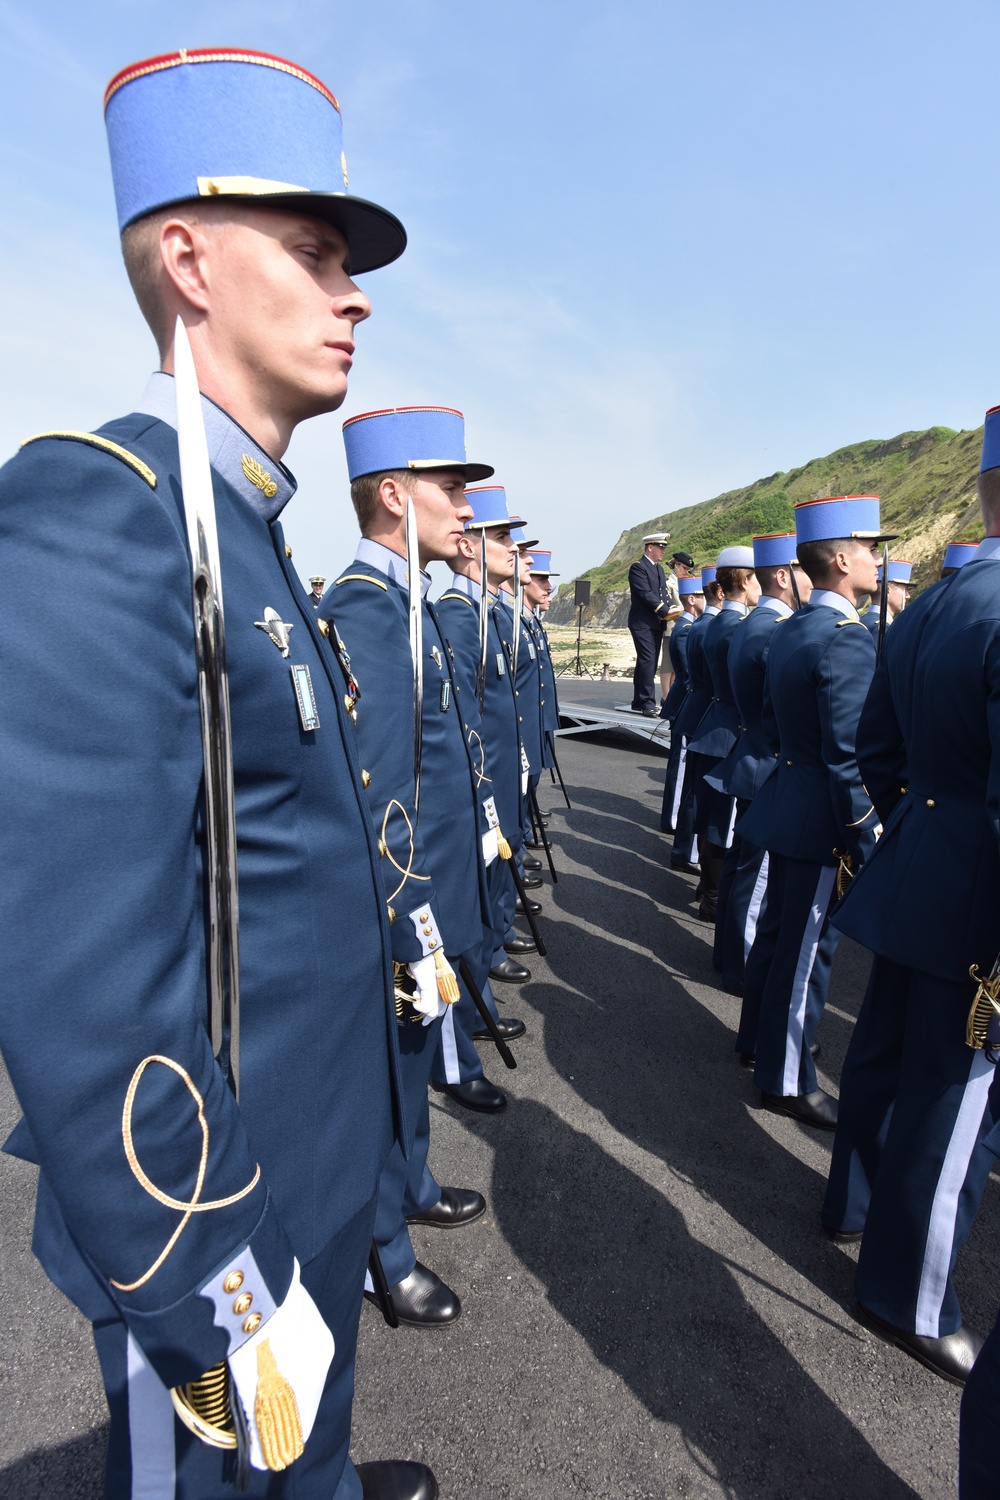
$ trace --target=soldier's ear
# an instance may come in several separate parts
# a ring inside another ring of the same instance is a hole
[[[402,519],[406,510],[407,494],[398,481],[390,476],[386,476],[380,482],[378,492],[379,501],[383,508],[397,520]]]

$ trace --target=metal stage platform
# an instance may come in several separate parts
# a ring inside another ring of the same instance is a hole
[[[670,743],[670,725],[666,719],[648,718],[634,711],[627,705],[599,705],[573,701],[567,696],[561,697],[559,706],[561,727],[556,731],[557,736],[564,737],[610,731],[623,731],[668,750]]]

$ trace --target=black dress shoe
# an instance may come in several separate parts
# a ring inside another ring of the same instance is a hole
[[[909,1354],[942,1378],[957,1386],[963,1386],[985,1341],[965,1324],[952,1334],[936,1337],[923,1336],[891,1325],[858,1302],[856,1310],[859,1321],[889,1343]]]
[[[357,1465],[357,1472],[362,1484],[363,1500],[438,1500],[439,1490],[433,1471],[424,1464],[411,1461],[379,1461]]]
[[[863,1230],[850,1231],[833,1228],[821,1220],[821,1228],[828,1240],[835,1244],[847,1244],[860,1242],[863,1236]]]
[[[818,1089],[808,1094],[799,1096],[785,1096],[762,1093],[762,1102],[765,1108],[788,1115],[806,1124],[825,1130],[835,1130],[837,1122],[837,1101],[822,1089]]]
[[[537,952],[536,943],[531,939],[515,935],[507,940],[503,945],[505,951],[508,955],[515,956],[519,954]]]
[[[522,855],[522,863],[524,870],[534,872],[543,870],[543,864],[541,860],[533,856],[527,855]]]
[[[522,877],[522,884],[526,890],[540,888],[542,887],[543,883],[541,876],[534,874],[527,874]]]
[[[746,1069],[752,1071],[755,1066],[755,1054],[747,1052],[738,1052],[738,1059],[741,1066]]]
[[[521,984],[530,980],[532,974],[525,966],[512,957],[507,956],[500,962],[493,965],[489,971],[489,978],[493,981],[506,983]]]
[[[755,1053],[741,1052],[738,1056],[742,1066],[751,1069],[755,1066]],[[815,1060],[821,1054],[821,1047],[819,1043],[812,1043],[809,1049],[811,1057]],[[739,990],[725,986],[728,992],[733,994],[742,996],[743,990]]]
[[[670,870],[677,872],[695,875],[700,874],[700,865],[689,860],[680,858],[670,858]]]
[[[525,1023],[518,1018],[501,1018],[497,1023],[497,1028],[502,1038],[506,1041],[514,1040],[524,1035],[526,1031]],[[473,1032],[473,1040],[493,1040],[492,1034],[488,1028],[484,1027]]]
[[[486,1200],[479,1191],[443,1186],[438,1203],[426,1210],[406,1216],[407,1224],[417,1224],[448,1228],[459,1227],[472,1222],[485,1212]]]
[[[517,911],[524,916],[525,904],[528,911],[533,915],[539,914],[542,910],[542,903],[527,897],[523,905],[520,898],[518,898],[517,904]]]
[[[708,898],[703,898],[700,902],[697,914],[699,919],[707,923],[715,924],[717,915],[717,902]]]
[[[816,1042],[810,1045],[809,1050],[811,1056],[814,1060],[820,1056],[821,1052],[821,1044]]]
[[[641,710],[643,716],[649,718],[654,718],[659,717],[659,710],[654,707],[648,707]]]
[[[550,811],[546,811],[538,810],[538,816],[541,822],[547,824],[552,815]]]
[[[456,1321],[461,1315],[461,1304],[457,1295],[432,1271],[418,1261],[409,1276],[390,1288],[391,1297],[399,1322],[410,1326],[441,1327]],[[376,1301],[375,1294],[366,1292],[365,1296],[371,1301]]]
[[[507,1107],[507,1097],[503,1092],[483,1076],[463,1083],[455,1084],[439,1084],[432,1081],[431,1087],[437,1092],[445,1093],[461,1106],[477,1112],[500,1112]]]

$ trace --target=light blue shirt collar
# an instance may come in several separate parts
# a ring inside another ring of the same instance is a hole
[[[354,560],[375,568],[405,590],[409,588],[409,575],[406,559],[383,544],[363,536],[359,541]],[[421,596],[426,597],[431,581],[430,574],[421,570]]]
[[[721,606],[722,612],[738,612],[741,617],[746,616],[749,612],[748,606],[738,601],[726,599]]]
[[[451,591],[465,594],[478,606],[481,594],[481,588],[478,582],[467,575],[455,573],[446,592]]]
[[[713,616],[720,613],[720,607],[716,605],[707,605],[703,612],[703,616]]]
[[[691,611],[684,610],[677,623],[693,623],[696,617]]]
[[[269,456],[227,413],[203,394],[201,400],[211,465],[264,520],[271,524],[277,518],[297,489],[295,478],[283,464]],[[176,429],[177,423],[173,376],[159,370],[151,375],[136,411],[153,417]]]
[[[838,612],[846,618],[852,620],[859,621],[861,617],[853,604],[838,592],[822,589],[814,589],[809,602],[814,606],[824,606]]]
[[[1000,559],[1000,537],[987,536],[979,545],[971,561],[986,560],[995,560]]]
[[[779,617],[789,617],[793,612],[790,606],[783,601],[771,596],[766,596],[762,595],[759,600],[756,608],[769,610],[779,615]]]

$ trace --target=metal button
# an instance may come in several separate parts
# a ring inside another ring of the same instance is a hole
[[[388,851],[385,842],[380,838],[377,845],[380,859],[386,857]]]
[[[935,808],[936,804],[935,800],[929,798],[925,801],[928,808]]]
[[[425,922],[429,920],[429,913],[425,911],[419,915],[419,919],[421,922]]]
[[[388,920],[391,925],[396,920],[396,913],[391,904],[387,903]]]
[[[244,1275],[241,1271],[237,1270],[228,1274],[225,1279],[223,1285],[223,1289],[225,1293],[231,1295],[238,1291],[242,1285],[244,1280]]]
[[[422,928],[424,935],[429,936],[433,935],[433,926],[427,925]]]
[[[261,1313],[257,1312],[249,1315],[243,1323],[242,1328],[244,1333],[250,1335],[256,1332],[263,1320]]]
[[[291,546],[286,542],[284,548],[285,554],[287,559],[291,560],[293,553]]]
[[[428,943],[428,948],[432,950],[436,948],[438,944],[437,940],[431,938]]]
[[[317,626],[322,636],[325,638],[329,638],[329,623],[324,619],[319,619],[317,622]]]
[[[235,1300],[233,1304],[233,1312],[237,1315],[242,1315],[248,1312],[253,1302],[253,1295],[249,1292],[242,1292]]]
[[[786,761],[787,766],[792,766],[793,762],[790,759]]]
[[[362,786],[366,789],[371,785],[372,779],[370,773],[366,769],[362,768],[361,773]]]

